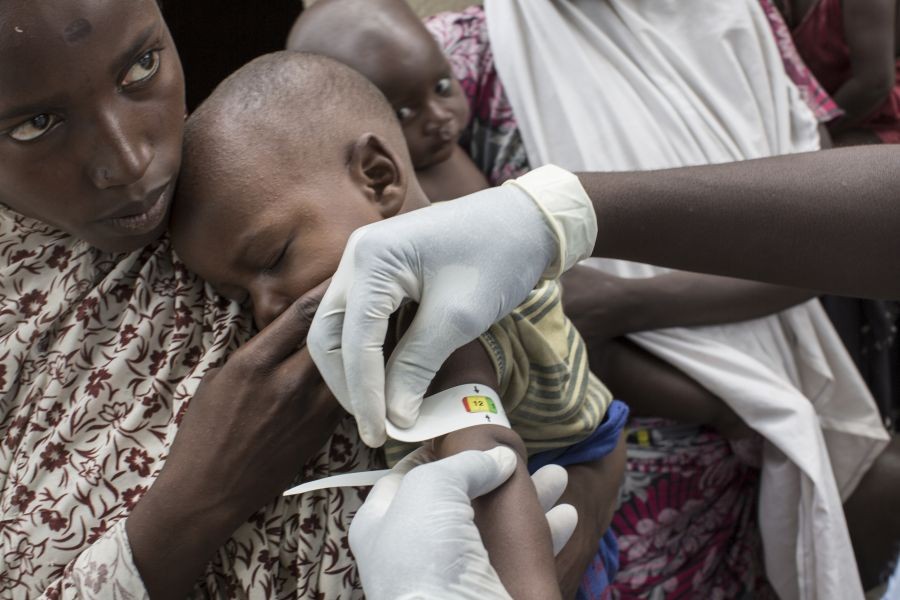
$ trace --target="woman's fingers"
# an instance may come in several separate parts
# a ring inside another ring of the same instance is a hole
[[[304,344],[315,314],[331,280],[326,280],[292,303],[286,310],[248,342],[240,351],[245,356],[252,356],[258,368],[273,368]]]
[[[549,464],[536,471],[531,477],[533,484],[535,487],[542,510],[546,512],[552,508],[562,495],[566,488],[568,481],[568,473],[565,468],[554,464]]]

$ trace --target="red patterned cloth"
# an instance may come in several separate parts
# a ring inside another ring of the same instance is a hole
[[[761,541],[757,524],[757,497],[759,471],[739,459],[726,440],[712,431],[658,419],[635,419],[630,424],[625,482],[612,526],[617,535],[620,551],[620,570],[613,586],[613,599],[737,598],[748,597],[763,600],[777,597],[764,576]]]
[[[157,477],[190,399],[205,371],[219,363],[249,335],[249,319],[233,304],[221,300],[174,257],[166,239],[129,255],[111,256],[0,205],[0,598],[143,598],[147,595],[133,562],[124,526],[127,515]],[[362,500],[355,489],[339,489],[279,499],[255,514],[221,547],[194,589],[194,597],[239,598],[363,598],[347,540],[347,526]],[[336,472],[378,467],[378,461],[358,440],[353,422],[345,422],[306,467],[303,476],[317,478]]]
[[[758,0],[770,24],[787,73],[790,78],[798,88],[804,100],[813,112],[820,123],[827,122],[843,115],[843,111],[834,101],[804,61],[797,49],[791,33],[781,14],[770,0]]]

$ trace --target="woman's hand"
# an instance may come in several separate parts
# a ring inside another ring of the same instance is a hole
[[[340,408],[323,384],[306,349],[300,349],[324,287],[306,295],[230,357],[224,367],[207,373],[188,408],[161,474],[127,520],[127,530],[137,566],[152,597],[184,597],[215,549],[219,547],[246,518],[279,495],[290,483],[305,462],[326,441],[340,417]]]

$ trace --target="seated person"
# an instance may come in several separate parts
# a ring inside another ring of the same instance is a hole
[[[398,122],[383,95],[359,73],[326,57],[286,51],[254,60],[225,81],[187,122],[183,167],[171,222],[173,247],[186,264],[226,297],[251,305],[257,325],[263,328],[295,300],[333,275],[351,233],[361,226],[429,205],[419,184]],[[520,454],[518,469],[507,484],[476,502],[476,518],[498,575],[515,598],[550,598],[559,596],[548,530],[524,461],[533,452],[567,447],[603,436],[618,441],[626,411],[589,371],[584,343],[562,312],[557,281],[546,281],[511,315],[498,322],[480,338],[451,355],[429,393],[468,383],[497,389],[514,430],[496,425],[482,425],[451,433],[432,441],[439,456],[508,444]],[[516,181],[526,191],[543,177],[539,170]],[[410,309],[400,311],[398,323],[409,317]],[[399,451],[389,446],[388,454],[397,459]]]
[[[441,49],[405,0],[321,0],[300,14],[289,35],[286,49],[315,53],[331,57],[359,71],[377,86],[392,105],[401,124],[418,180],[431,201],[450,200],[489,187],[487,180],[458,143],[470,120],[468,102]]]
[[[405,0],[320,0],[297,18],[288,38],[287,49],[321,54],[339,61],[362,73],[384,93],[399,118],[419,181],[431,200],[449,200],[490,186],[485,177],[458,142],[461,133],[468,127],[470,116],[467,99],[438,43]],[[709,424],[731,440],[746,438],[751,432],[739,417],[716,396],[663,360],[644,352],[625,339],[612,339],[630,331],[610,330],[610,335],[596,335],[598,324],[585,322],[596,317],[590,312],[598,302],[574,303],[569,298],[597,297],[598,281],[604,274],[580,264],[562,277],[565,308],[588,343],[591,368],[618,396],[633,404],[639,414],[670,417],[692,423]],[[792,291],[772,302],[774,311],[809,298],[809,293]],[[624,322],[618,317],[613,320],[613,327]],[[758,312],[767,314],[768,306]],[[637,306],[637,315],[645,308]]]

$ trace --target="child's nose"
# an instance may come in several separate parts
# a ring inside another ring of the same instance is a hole
[[[253,295],[252,299],[254,320],[258,328],[262,329],[277,318],[291,303],[290,299],[272,290],[263,290]]]
[[[427,112],[427,116],[425,126],[425,131],[429,134],[434,133],[447,126],[452,121],[453,117],[452,113],[439,101],[433,101],[428,105]]]

